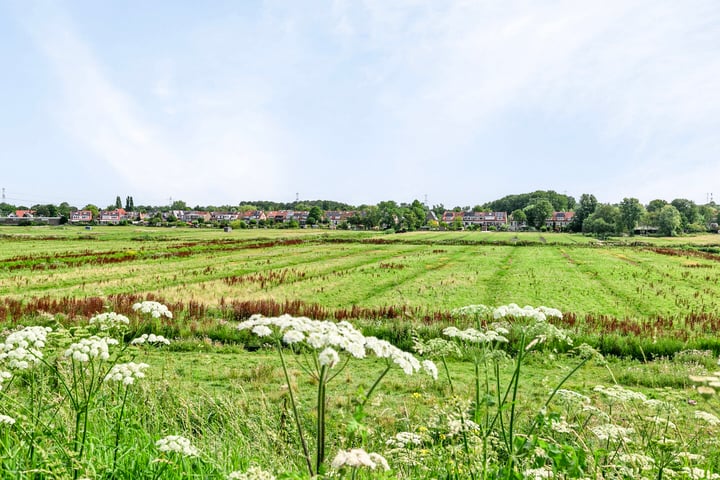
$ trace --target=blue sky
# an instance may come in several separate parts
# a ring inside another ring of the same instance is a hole
[[[333,199],[353,204],[421,200],[450,207],[480,204],[510,194],[548,188],[577,197],[592,192],[602,202],[618,202],[628,195],[642,200],[685,198],[704,204],[711,193],[720,198],[720,3],[715,0],[488,1],[482,0],[191,1],[0,0],[0,181],[9,203],[113,204],[115,197],[132,195],[136,204],[167,204],[170,198],[194,205],[234,204],[243,200]]]

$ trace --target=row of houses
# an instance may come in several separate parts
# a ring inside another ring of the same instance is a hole
[[[271,221],[276,224],[287,223],[294,221],[304,227],[309,217],[309,211],[282,210],[272,211],[253,210],[242,212],[222,212],[188,211],[173,210],[163,213],[163,218],[168,220],[171,216],[180,221],[189,223],[198,222],[218,222],[243,221],[250,223],[265,221]],[[512,219],[507,212],[445,211],[439,220],[448,225],[454,225],[461,224],[464,228],[499,229],[503,228],[520,229],[526,225]],[[130,212],[120,209],[100,211],[97,218],[93,218],[93,213],[88,210],[80,210],[72,212],[69,219],[70,223],[86,223],[94,220],[101,224],[117,224],[124,221],[144,221],[149,214]],[[561,230],[566,228],[572,220],[574,212],[554,212],[546,221],[546,226],[553,230]],[[334,228],[356,215],[356,211],[326,211],[324,215],[329,225]],[[16,217],[32,217],[32,211],[17,211]],[[428,219],[437,219],[433,213]]]

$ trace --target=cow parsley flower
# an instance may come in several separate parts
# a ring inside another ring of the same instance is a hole
[[[134,339],[129,343],[132,345],[141,345],[145,344],[162,345],[169,345],[171,341],[161,335],[157,335],[150,333],[152,334],[144,334]]]
[[[12,376],[13,375],[9,372],[4,371],[0,371],[0,390],[2,390],[2,386],[5,380],[10,379]]]
[[[321,366],[327,366],[331,368],[338,364],[340,360],[337,352],[332,347],[328,347],[318,355],[318,361]]]
[[[554,473],[552,469],[547,466],[533,469],[528,469],[523,472],[523,478],[526,479],[537,480],[541,480],[550,478],[554,478]]]
[[[150,314],[154,318],[159,318],[163,316],[172,319],[173,317],[172,312],[170,312],[167,306],[155,301],[144,301],[139,303],[135,303],[132,307],[134,311],[140,311],[141,313]]]
[[[614,385],[609,387],[605,387],[601,385],[594,387],[594,391],[598,392],[610,400],[622,403],[635,401],[642,402],[647,401],[647,397],[643,394],[632,390],[626,389],[618,385]]]
[[[473,305],[469,305],[453,309],[450,313],[453,317],[483,317],[488,315],[492,313],[492,309],[482,304],[477,304]]]
[[[31,326],[18,331],[11,333],[6,339],[4,343],[0,343],[0,361],[5,361],[10,369],[22,370],[27,369],[32,365],[39,363],[43,357],[42,349],[44,348],[47,338],[47,334],[53,330],[49,327]]]
[[[422,444],[423,440],[422,436],[416,433],[410,432],[399,432],[394,436],[386,441],[386,446],[393,448],[405,448],[409,446],[418,446]]]
[[[109,312],[100,314],[90,317],[89,324],[92,325],[97,326],[100,331],[105,331],[124,328],[125,326],[129,325],[129,319],[124,315],[113,312]]]
[[[138,363],[130,362],[128,363],[118,364],[114,365],[105,377],[105,381],[121,382],[125,385],[130,385],[134,383],[136,379],[144,378],[145,376],[144,370],[150,366],[145,363]]]
[[[177,453],[187,457],[198,456],[199,454],[198,449],[191,445],[190,440],[184,437],[175,435],[169,435],[155,442],[156,448],[161,452],[166,452]]]
[[[719,418],[713,414],[703,411],[695,411],[695,418],[702,420],[711,426],[715,426],[720,425],[720,418]]]
[[[117,340],[111,338],[92,336],[92,337],[80,339],[79,342],[71,344],[69,348],[65,350],[64,357],[70,357],[75,361],[85,363],[93,359],[107,360],[109,357],[108,345],[118,344]]]
[[[635,432],[633,428],[626,428],[613,424],[608,423],[608,424],[599,425],[591,428],[591,431],[601,440],[607,440],[622,441],[626,443],[631,443],[632,441],[629,435]]]
[[[15,419],[9,416],[0,414],[0,425],[4,424],[9,425],[14,425],[16,421]]]
[[[276,477],[271,473],[264,470],[259,467],[254,466],[248,468],[245,472],[237,471],[231,472],[228,476],[228,480],[276,480]]]
[[[264,337],[269,336],[274,332],[270,328],[264,325],[257,325],[252,329],[252,333],[253,333],[259,337]]]
[[[338,470],[344,467],[358,468],[363,467],[373,470],[380,468],[384,470],[389,470],[389,466],[385,458],[376,453],[369,453],[364,450],[359,448],[343,451],[339,451],[331,463],[332,468]]]
[[[433,379],[433,380],[437,380],[438,376],[438,370],[436,364],[430,360],[425,360],[421,362],[423,370],[430,375]]]

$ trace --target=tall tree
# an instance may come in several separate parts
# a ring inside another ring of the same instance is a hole
[[[619,208],[608,204],[601,204],[596,207],[594,212],[583,221],[583,233],[588,233],[596,235],[603,238],[609,235],[617,233],[621,230],[620,221],[620,212]]]
[[[681,216],[681,225],[683,230],[687,230],[690,225],[698,223],[700,220],[699,209],[695,203],[687,199],[673,199],[671,205],[675,207]]]
[[[596,197],[591,194],[582,194],[578,205],[575,210],[575,213],[568,227],[569,231],[578,232],[583,231],[583,224],[586,218],[596,211],[595,210],[598,204]]]
[[[645,209],[638,199],[634,198],[624,198],[620,205],[620,217],[619,222],[623,229],[629,233],[632,237],[635,228],[638,224],[644,213]]]
[[[547,199],[540,199],[531,205],[525,208],[524,211],[527,218],[527,222],[532,226],[539,229],[546,225],[546,221],[552,214],[554,210],[552,204]]]
[[[682,225],[682,217],[677,208],[672,205],[665,205],[660,211],[657,218],[659,231],[660,234],[666,236],[676,236],[681,229]]]
[[[116,199],[115,204],[115,208],[118,209],[122,208],[121,196],[117,196]]]

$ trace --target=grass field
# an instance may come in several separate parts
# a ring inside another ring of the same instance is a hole
[[[718,329],[718,237],[596,239],[575,235],[535,233],[427,232],[396,234],[302,230],[223,231],[198,229],[15,227],[0,229],[0,321],[7,339],[23,325],[47,325],[54,329],[40,347],[45,356],[30,370],[10,367],[17,343],[0,344],[0,471],[5,478],[143,478],[264,478],[258,468],[282,478],[304,479],[323,471],[327,478],[710,478],[720,470],[720,405],[712,389],[717,379]],[[409,377],[389,358],[355,359],[344,346],[336,364],[310,342],[278,350],[281,334],[235,328],[254,312],[276,315],[287,311],[319,318],[350,320],[367,336],[375,335],[438,365],[437,380],[419,371]],[[550,323],[508,319],[508,343],[475,343],[443,334],[443,327],[493,329],[492,320],[452,317],[452,309],[471,304],[502,305],[512,303],[559,307],[565,318]],[[63,353],[81,348],[81,342],[100,344],[108,333],[88,325],[88,318],[111,309],[130,318],[107,358]],[[356,447],[385,456],[391,469],[331,465],[337,453]],[[145,375],[130,383],[116,384],[105,375],[123,362],[147,363]],[[147,318],[130,308],[134,302],[150,298],[169,303],[175,317]],[[173,343],[160,349],[126,343],[146,332],[170,336]],[[570,346],[554,327],[566,328],[575,342]],[[192,447],[163,442],[180,434]],[[607,358],[577,346],[587,341]]]

